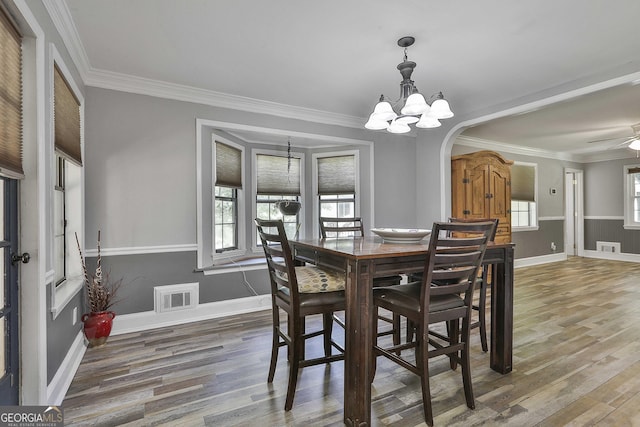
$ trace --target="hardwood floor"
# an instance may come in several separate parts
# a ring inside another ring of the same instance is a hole
[[[517,269],[515,273],[513,373],[501,375],[488,368],[488,354],[481,351],[477,330],[473,331],[472,372],[476,402],[476,410],[466,408],[460,373],[449,370],[447,359],[438,358],[430,361],[435,426],[473,425],[539,426],[638,425],[640,420],[640,264],[592,259],[574,258],[564,262]],[[188,426],[342,426],[343,362],[302,369],[292,411],[283,411],[287,382],[286,355],[282,349],[274,381],[270,386],[266,381],[270,352],[270,313],[265,311],[144,332],[110,337],[105,347],[88,349],[63,403],[65,425]],[[419,378],[385,359],[379,359],[376,377],[372,387],[372,424],[389,426],[424,426]],[[309,328],[320,323],[319,319],[308,322]],[[321,343],[317,342],[311,351],[320,351]]]

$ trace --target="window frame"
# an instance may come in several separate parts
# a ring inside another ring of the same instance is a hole
[[[538,164],[536,163],[518,161],[514,161],[514,165],[529,167],[534,168],[534,200],[532,201],[515,199],[511,198],[510,214],[511,228],[512,232],[529,231],[535,231],[539,229],[539,198],[538,175]],[[524,202],[528,203],[529,225],[525,226],[515,226],[513,223],[513,212],[514,202]]]
[[[318,193],[319,182],[318,181],[318,159],[323,158],[332,157],[347,156],[354,155],[355,179],[354,210],[354,216],[359,218],[361,210],[360,196],[361,198],[360,181],[361,172],[360,167],[360,150],[343,150],[341,151],[336,151],[317,153],[312,154],[312,190],[314,195],[313,212],[313,236],[320,236],[319,221],[321,213],[321,203],[320,196]]]
[[[257,184],[257,155],[265,155],[281,157],[287,157],[287,152],[283,151],[264,149],[253,148],[251,151],[251,158],[252,164],[251,168],[252,178],[252,217],[257,219],[257,207],[258,203]],[[300,195],[295,200],[299,201],[303,204],[303,208],[297,216],[297,222],[299,231],[298,238],[305,238],[305,226],[303,228],[305,195],[305,153],[291,150],[291,156],[300,159]],[[252,242],[252,250],[257,254],[262,254],[262,249],[261,244],[258,238],[257,226],[252,222],[251,226]],[[282,199],[290,199],[294,200],[293,196],[287,195],[282,195]]]
[[[630,169],[640,168],[640,164],[623,165],[623,181],[624,195],[623,199],[624,213],[624,221],[623,228],[627,230],[640,230],[640,221],[634,221],[634,205],[633,200],[637,197],[640,199],[640,195],[635,197],[634,190],[633,177],[640,173],[629,174]]]
[[[84,227],[84,167],[65,159],[65,207],[67,222],[65,229],[66,236],[65,255],[65,266],[66,270],[65,279],[56,285],[55,280],[54,230],[53,219],[54,202],[50,204],[49,232],[50,236],[50,252],[48,263],[51,267],[47,274],[51,290],[51,312],[54,319],[61,313],[66,306],[82,288],[84,283],[83,279],[81,259],[73,235],[77,233],[84,251],[83,241],[85,236]],[[50,111],[54,112],[54,68],[58,69],[79,103],[80,115],[80,139],[81,155],[84,159],[85,137],[84,133],[85,115],[85,104],[83,95],[72,74],[54,44],[50,44],[50,59],[48,65],[49,89]],[[49,133],[49,138],[52,155],[50,165],[50,181],[51,200],[53,200],[57,169],[56,165],[59,155],[55,148],[55,123],[53,115],[50,120]]]
[[[245,204],[246,192],[244,188],[246,184],[245,175],[245,147],[239,144],[233,142],[219,133],[213,131],[211,138],[211,174],[210,178],[211,186],[211,252],[210,257],[213,265],[227,262],[231,259],[237,258],[245,256],[247,252],[245,234],[246,233]],[[239,150],[241,154],[241,180],[244,187],[240,189],[236,189],[236,248],[218,252],[215,247],[216,237],[215,208],[216,154],[216,140],[231,147]]]

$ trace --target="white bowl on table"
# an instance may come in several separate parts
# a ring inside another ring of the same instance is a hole
[[[382,238],[384,242],[391,243],[418,243],[431,234],[431,230],[425,229],[384,228],[372,228],[371,231]]]

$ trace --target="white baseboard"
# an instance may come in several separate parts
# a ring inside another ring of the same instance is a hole
[[[86,347],[83,332],[80,330],[55,375],[51,381],[47,386],[47,405],[58,406],[61,405],[86,351]]]
[[[147,330],[152,329],[177,325],[186,323],[223,317],[238,314],[271,309],[271,295],[263,295],[215,302],[198,305],[195,309],[158,313],[151,311],[121,315],[114,318],[111,335],[116,335]]]
[[[559,253],[539,256],[526,258],[514,259],[514,268],[525,267],[543,264],[555,262],[564,261],[568,258],[565,252]]]
[[[595,258],[623,261],[634,262],[640,262],[640,254],[620,253],[603,252],[599,251],[589,250],[584,250],[584,257]]]

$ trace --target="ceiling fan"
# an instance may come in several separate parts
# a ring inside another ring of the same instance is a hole
[[[628,148],[636,150],[640,150],[640,123],[631,126],[633,131],[633,135],[628,137],[619,138],[612,138],[590,141],[587,143],[597,143],[601,142],[614,141],[622,139],[622,141],[613,148],[620,147],[628,144]]]

